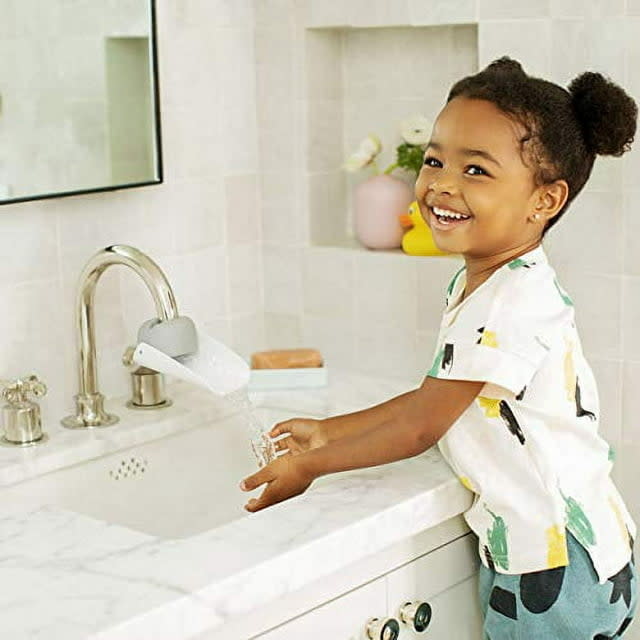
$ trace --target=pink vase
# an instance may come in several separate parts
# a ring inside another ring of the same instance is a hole
[[[411,202],[415,199],[413,189],[402,180],[385,174],[381,174],[369,178],[356,186],[353,195],[354,229],[357,239],[365,246],[372,249],[391,249],[401,247],[403,230],[398,217],[406,212]]]

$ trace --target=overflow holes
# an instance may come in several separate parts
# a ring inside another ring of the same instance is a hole
[[[109,471],[109,475],[114,479],[117,480],[139,475],[144,474],[146,470],[148,462],[145,458],[139,458],[130,456],[126,458],[123,458],[117,466]]]

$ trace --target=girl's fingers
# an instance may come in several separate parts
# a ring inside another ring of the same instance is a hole
[[[287,442],[288,438],[282,438],[282,439],[275,442],[274,443],[275,449],[278,451],[282,451],[288,448]]]
[[[285,425],[287,423],[280,423],[276,425],[269,431],[269,435],[272,437],[276,437],[276,436],[281,434],[287,432],[287,429]]]

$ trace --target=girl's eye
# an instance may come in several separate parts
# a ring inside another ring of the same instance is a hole
[[[488,176],[489,174],[481,167],[476,164],[471,164],[467,166],[467,169],[473,169],[475,172],[468,174],[471,176]],[[436,167],[440,165],[440,160],[438,160],[432,156],[427,156],[424,160],[424,167]]]

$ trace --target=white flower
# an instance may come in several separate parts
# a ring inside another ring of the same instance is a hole
[[[354,172],[365,167],[373,161],[375,157],[379,154],[382,148],[382,144],[377,136],[371,134],[362,140],[357,151],[351,155],[343,165],[343,168],[350,172]]]
[[[429,141],[433,124],[425,117],[419,115],[415,115],[403,120],[400,124],[400,132],[403,139],[409,144],[419,146],[426,145]]]

